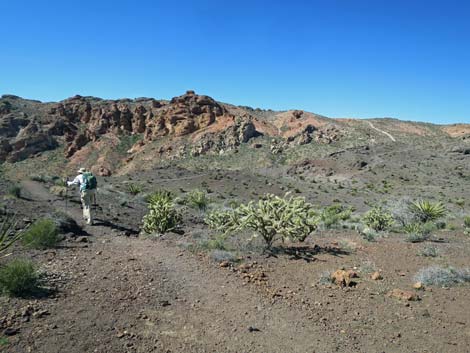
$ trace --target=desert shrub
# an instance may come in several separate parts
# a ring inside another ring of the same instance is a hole
[[[398,200],[390,202],[389,207],[390,212],[392,216],[396,223],[402,226],[409,224],[414,222],[414,214],[410,211],[410,207],[411,201],[407,198],[403,198]]]
[[[39,276],[34,266],[30,261],[19,259],[15,259],[0,268],[0,290],[5,294],[12,296],[22,297],[32,293],[38,287]]]
[[[360,229],[359,233],[363,239],[369,242],[373,242],[376,241],[379,236],[380,236],[378,232],[375,230],[369,227],[362,227],[364,228]]]
[[[468,216],[464,217],[464,219],[463,224],[465,228],[470,228],[470,216]]]
[[[0,255],[3,253],[11,246],[22,237],[23,234],[20,232],[15,232],[15,228],[17,223],[14,216],[6,215],[4,219],[0,228]]]
[[[216,249],[211,252],[210,256],[213,261],[219,262],[228,261],[233,262],[236,260],[235,256],[230,252],[225,250],[217,249]]]
[[[447,224],[445,221],[441,220],[440,220],[433,223],[436,229],[442,230],[446,228]]]
[[[143,191],[143,187],[141,185],[134,183],[129,183],[127,186],[127,190],[129,194],[134,195],[134,196],[137,195]]]
[[[470,282],[470,269],[456,269],[452,267],[443,267],[436,265],[434,265],[420,270],[414,277],[415,281],[423,283],[425,285],[434,285],[450,287],[450,286],[463,283]]]
[[[170,191],[162,189],[161,190],[157,190],[150,194],[146,196],[145,201],[148,203],[161,202],[171,202],[174,198],[174,196]]]
[[[44,175],[40,174],[34,174],[30,176],[30,180],[42,183],[46,183],[47,182],[47,178]]]
[[[412,223],[407,225],[403,228],[406,234],[408,235],[406,239],[409,242],[416,243],[425,241],[429,239],[433,231],[437,230],[437,225],[431,222],[425,223]]]
[[[427,257],[435,257],[439,256],[439,251],[437,247],[433,246],[425,246],[419,253],[420,256]]]
[[[393,217],[390,213],[379,206],[375,206],[370,210],[363,216],[363,220],[364,224],[376,231],[381,231],[389,229],[394,223]]]
[[[225,242],[226,240],[224,236],[222,235],[218,235],[213,238],[206,240],[203,241],[199,244],[201,248],[209,250],[227,250],[227,247]]]
[[[352,212],[352,208],[348,208],[340,204],[335,204],[337,205],[332,205],[327,207],[322,210],[320,217],[321,224],[327,229],[331,228],[336,225],[341,221],[347,221],[351,216]]]
[[[54,185],[49,188],[49,192],[54,195],[61,197],[65,197],[67,194],[67,187],[63,186]]]
[[[331,273],[328,271],[323,271],[320,275],[319,280],[319,284],[324,285],[332,284],[333,282],[333,278],[332,280]]]
[[[20,185],[13,185],[8,188],[8,195],[18,198],[22,197],[21,196],[21,190],[22,190]]]
[[[169,231],[177,229],[180,225],[182,221],[182,217],[179,211],[175,207],[172,201],[163,197],[155,199],[148,203],[148,213],[143,218],[143,231],[148,234],[158,233],[163,234]]]
[[[60,187],[65,187],[65,188],[67,187],[67,183],[65,179],[61,178],[56,178],[54,181],[54,185]]]
[[[57,227],[55,223],[50,219],[40,219],[35,222],[27,229],[22,237],[22,241],[25,246],[36,249],[45,249],[55,247],[60,241],[59,232]]]
[[[191,191],[190,191],[186,197],[186,203],[190,206],[198,209],[202,211],[206,210],[210,202],[209,198],[205,192],[201,190],[196,189]]]
[[[425,200],[420,200],[411,203],[409,207],[410,210],[413,214],[416,220],[423,223],[431,222],[443,217],[446,213],[446,210],[443,204],[439,202],[433,202]]]

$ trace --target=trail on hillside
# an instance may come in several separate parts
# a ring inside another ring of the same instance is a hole
[[[334,336],[329,336],[325,328],[307,318],[308,313],[281,303],[272,303],[271,299],[252,285],[243,285],[238,277],[227,269],[220,268],[161,240],[157,241],[113,235],[106,226],[85,227],[92,239],[80,246],[73,244],[54,251],[54,259],[43,266],[47,271],[60,274],[67,280],[54,301],[48,300],[42,302],[49,314],[40,320],[40,328],[33,323],[24,324],[29,328],[22,331],[22,338],[14,348],[18,351],[53,352],[156,352],[330,352],[339,349]],[[64,210],[64,202],[49,194],[42,184],[26,180],[22,185],[36,203],[42,202],[47,206],[54,200],[54,207]],[[68,214],[80,223],[80,208],[76,203],[68,207]]]
[[[387,136],[394,142],[396,142],[396,139],[389,133],[383,130],[376,128],[372,123],[372,122],[368,121],[370,122],[368,122],[371,128],[386,135]]]

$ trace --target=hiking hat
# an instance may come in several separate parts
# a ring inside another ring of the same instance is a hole
[[[78,172],[80,174],[81,174],[86,172],[86,168],[83,168],[83,167],[79,169]]]

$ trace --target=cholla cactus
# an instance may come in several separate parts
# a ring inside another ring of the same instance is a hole
[[[148,207],[149,211],[143,218],[143,231],[149,234],[156,233],[162,234],[175,229],[179,227],[182,221],[182,216],[174,206],[171,200],[164,198],[160,198],[150,201]]]
[[[392,215],[388,212],[383,209],[379,206],[380,207],[375,207],[370,210],[364,215],[363,220],[364,224],[373,229],[377,231],[381,231],[385,230],[389,228],[394,224],[394,220]]]
[[[268,193],[264,198],[260,200],[256,203],[252,201],[245,205],[240,205],[233,213],[233,221],[236,222],[238,229],[251,229],[260,234],[269,249],[278,235],[284,240],[302,241],[316,229],[318,224],[318,217],[312,205],[306,202],[304,198],[300,197],[286,197],[282,198]]]
[[[219,231],[228,232],[237,228],[238,225],[237,218],[233,209],[229,209],[225,210],[215,210],[208,214],[205,219],[205,223],[212,229]]]

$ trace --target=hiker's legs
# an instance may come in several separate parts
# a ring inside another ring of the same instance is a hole
[[[91,212],[91,196],[89,190],[86,190],[81,192],[81,197],[83,208],[83,217],[86,221],[88,225],[92,223]]]
[[[93,188],[92,190],[88,190],[89,198],[89,219],[88,217],[89,221],[88,224],[92,224],[93,222],[93,217],[92,206],[96,201],[96,196],[95,191]]]

